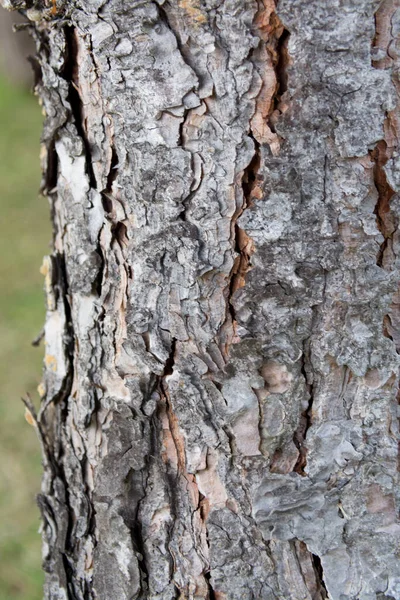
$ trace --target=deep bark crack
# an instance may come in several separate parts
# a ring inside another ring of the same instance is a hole
[[[390,151],[385,140],[380,140],[371,153],[371,158],[374,163],[373,171],[374,179],[374,183],[378,193],[378,197],[374,212],[376,219],[378,228],[384,238],[379,250],[377,258],[377,265],[383,268],[389,269],[391,265],[385,264],[385,252],[392,237],[395,229],[392,219],[390,204],[391,199],[395,193],[388,182],[384,167],[390,157]]]
[[[270,15],[265,4],[260,1],[253,25],[256,34],[260,39],[259,47],[251,51],[249,59],[253,62],[262,79],[261,89],[256,99],[254,114],[249,123],[249,136],[254,142],[254,153],[252,159],[243,172],[242,178],[243,206],[233,214],[231,230],[234,248],[237,254],[229,278],[227,305],[234,334],[236,329],[237,317],[233,301],[233,297],[236,291],[245,285],[246,274],[251,269],[251,257],[255,250],[253,242],[244,230],[240,228],[237,222],[245,210],[252,207],[255,200],[259,200],[262,196],[259,177],[259,172],[261,164],[261,143],[269,144],[272,154],[277,154],[279,145],[278,138],[275,132],[275,125],[281,114],[281,108],[282,98],[288,87],[288,80],[287,67],[289,63],[288,42],[290,34],[283,26],[275,11]],[[275,87],[271,93],[269,76],[271,69],[275,78]]]
[[[236,291],[245,285],[245,278],[247,273],[251,267],[251,257],[254,251],[254,246],[251,239],[242,228],[240,228],[237,222],[240,217],[246,209],[252,206],[253,191],[257,184],[257,177],[260,166],[260,145],[251,134],[255,148],[253,157],[250,163],[243,172],[242,179],[243,203],[242,207],[236,212],[232,219],[232,237],[234,244],[234,249],[237,254],[230,274],[229,281],[227,304],[233,327],[235,329],[237,321],[235,309],[233,302],[233,297]]]
[[[328,591],[325,584],[324,579],[324,575],[321,561],[319,555],[311,554],[313,566],[316,578],[317,583],[319,586],[319,591],[321,595],[322,599],[328,598]]]
[[[171,343],[171,347],[169,355],[165,363],[164,370],[161,376],[159,376],[159,389],[161,397],[165,403],[169,426],[170,431],[176,451],[178,470],[178,474],[185,475],[186,471],[185,449],[182,437],[179,431],[179,425],[178,420],[174,412],[171,400],[167,380],[166,382],[166,377],[172,375],[174,369],[177,338],[172,338]]]
[[[288,51],[288,44],[290,33],[287,29],[283,28],[283,30],[276,42],[276,47],[271,53],[274,66],[277,83],[276,90],[273,97],[273,101],[271,107],[271,112],[268,120],[268,124],[272,132],[276,134],[276,124],[282,114],[281,105],[283,100],[283,96],[288,89],[288,75],[287,68],[290,63],[290,59]]]
[[[86,134],[84,124],[82,121],[83,117],[83,106],[79,90],[78,71],[78,52],[75,27],[71,26],[65,26],[65,39],[66,55],[63,69],[61,76],[68,82],[68,94],[67,99],[70,106],[74,124],[81,139],[85,150],[86,165],[86,169],[90,185],[93,189],[97,189],[97,184],[92,165],[92,155],[89,141]]]
[[[314,398],[314,388],[313,383],[310,382],[310,377],[307,371],[309,364],[307,345],[306,342],[304,345],[302,358],[301,373],[303,377],[308,395],[308,407],[301,413],[299,423],[293,437],[293,441],[299,452],[299,456],[292,470],[302,476],[308,476],[305,472],[305,468],[307,464],[307,453],[308,451],[305,445],[308,431],[312,425],[312,413]]]

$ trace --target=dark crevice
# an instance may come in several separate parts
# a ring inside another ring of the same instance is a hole
[[[111,150],[111,158],[109,171],[107,176],[106,187],[101,192],[102,206],[109,219],[112,221],[112,225],[111,229],[113,234],[113,239],[117,238],[117,241],[121,241],[126,233],[126,227],[122,222],[113,220],[114,215],[113,214],[114,207],[113,202],[113,196],[114,194],[113,185],[118,176],[119,158],[115,147],[112,143]],[[123,235],[120,228],[121,224],[125,228]]]
[[[100,298],[102,294],[102,285],[103,281],[104,265],[103,254],[100,248],[100,245],[98,244],[96,252],[100,256],[101,262],[100,266],[97,272],[97,274],[93,281],[92,286],[92,294]],[[104,319],[104,311],[100,306],[99,321],[101,323]]]
[[[58,175],[58,155],[55,148],[55,141],[54,136],[47,148],[47,162],[45,174],[45,178],[42,184],[40,192],[44,194],[48,194],[57,187]]]
[[[217,389],[221,394],[222,392],[222,384],[220,382],[216,381],[213,378],[212,382],[213,384]]]
[[[67,99],[69,103],[79,137],[81,138],[84,145],[86,158],[86,169],[91,187],[97,189],[97,184],[93,169],[91,157],[91,150],[83,122],[83,107],[79,92],[79,81],[77,75],[77,44],[75,30],[74,26],[66,26],[65,30],[66,56],[63,69],[60,75],[68,82],[68,94]]]
[[[243,208],[243,210],[253,205],[252,193],[257,183],[257,177],[260,167],[261,162],[260,151],[260,145],[258,141],[251,135],[250,136],[254,143],[255,148],[253,157],[250,163],[244,171],[242,179],[242,187],[245,200],[245,205]]]
[[[187,212],[191,201],[197,193],[201,187],[202,183],[202,177],[199,185],[196,185],[196,189],[191,190],[187,196],[182,199],[181,204],[183,208],[181,212],[177,215],[177,219],[186,222],[188,221],[187,216]],[[192,177],[192,181],[194,181],[194,161],[193,154],[191,151],[191,161]],[[185,150],[183,139],[180,140],[180,144]],[[191,224],[192,228],[194,225],[192,222]],[[184,120],[182,126],[182,128],[184,124]],[[195,235],[198,237],[198,234]]]
[[[140,585],[142,593],[148,591],[148,579],[149,575],[146,560],[146,553],[143,532],[143,526],[140,517],[140,512],[141,502],[146,498],[147,482],[147,476],[144,482],[144,476],[150,469],[153,453],[145,457],[145,467],[140,470],[131,469],[126,477],[125,482],[127,486],[126,494],[121,499],[124,504],[122,508],[118,511],[130,533],[132,547],[136,555],[139,567],[140,575]]]
[[[107,215],[111,215],[112,213],[113,207],[113,203],[111,198],[103,191],[101,195],[102,204],[104,211]]]
[[[276,49],[278,59],[275,67],[275,71],[278,84],[278,87],[275,98],[276,103],[278,104],[282,96],[288,89],[288,77],[287,68],[289,64],[288,41],[289,41],[290,33],[288,30],[284,29],[278,41]]]
[[[130,529],[134,548],[137,554],[136,555],[141,573],[141,590],[146,591],[147,587],[147,583],[149,575],[145,558],[145,550],[144,541],[142,533],[142,525],[136,516],[135,522]],[[138,504],[137,513],[139,510],[139,506]]]
[[[195,195],[195,191],[191,191],[181,202],[183,208],[181,212],[177,216],[177,220],[185,221],[187,220],[186,215],[187,208],[190,201],[193,197]],[[185,109],[183,118],[179,126],[179,132],[178,145],[184,149],[185,147],[183,131],[189,111],[188,109]],[[193,163],[193,157],[191,152],[191,163]],[[193,164],[191,164],[192,172],[193,175]]]
[[[207,600],[217,600],[217,597],[211,583],[211,574],[209,571],[204,573],[204,577],[208,588],[208,593]]]
[[[125,224],[120,221],[112,225],[111,230],[113,237],[119,244],[122,248],[125,244],[127,239],[127,228]]]
[[[324,580],[324,576],[321,561],[318,555],[311,554],[313,566],[316,578],[316,581],[319,587],[319,591],[322,598],[324,600],[328,597],[328,592]]]
[[[117,178],[118,174],[119,158],[114,144],[111,145],[111,158],[109,171],[107,177],[106,186],[101,192],[101,201],[105,214],[112,220],[113,212],[113,185]],[[95,281],[95,290],[98,296],[101,298],[103,277],[106,263],[100,240],[101,231],[100,229],[98,236],[96,251],[101,258],[101,266]],[[127,229],[124,223],[112,221],[111,228],[112,238],[111,243],[115,238],[122,249],[127,236]],[[103,321],[105,314],[103,309],[98,320]]]
[[[305,357],[306,355],[304,347],[303,358],[301,369],[301,373],[304,379],[308,396],[308,407],[301,413],[298,426],[293,437],[293,441],[299,452],[299,456],[293,470],[295,472],[302,476],[306,476],[305,469],[307,462],[307,453],[308,451],[305,445],[308,430],[312,425],[312,411],[314,399],[314,388],[312,383],[309,383],[309,375],[307,374],[306,361]]]
[[[107,182],[106,189],[103,191],[111,194],[114,181],[116,180],[118,173],[119,160],[117,152],[114,143],[111,147],[111,162],[109,172],[107,178]]]
[[[190,192],[188,196],[182,200],[182,202],[183,210],[177,215],[177,219],[181,220],[182,221],[187,221],[187,212],[188,206],[191,200],[194,196],[196,194],[197,190]]]
[[[42,340],[44,339],[45,335],[45,331],[44,327],[43,327],[37,336],[31,341],[31,345],[35,347],[39,347]]]
[[[177,342],[176,338],[172,338],[171,343],[171,347],[169,355],[166,362],[165,361],[165,365],[163,373],[161,377],[162,379],[169,375],[172,375],[174,366],[176,347],[176,342]]]
[[[67,373],[58,392],[54,396],[47,398],[42,404],[37,421],[42,436],[46,441],[47,464],[51,470],[52,478],[47,494],[39,494],[38,501],[43,517],[43,501],[48,506],[58,507],[54,518],[60,530],[54,543],[61,544],[59,552],[67,572],[68,567],[67,581],[72,581],[74,575],[68,556],[72,555],[76,538],[74,534],[74,522],[69,495],[68,477],[65,471],[64,462],[63,432],[68,415],[68,401],[72,389],[74,366],[74,335],[71,311],[68,299],[68,283],[64,256],[57,253],[52,255],[51,260],[52,287],[56,298],[56,303],[63,303],[65,316],[66,328],[63,338],[67,363]],[[55,406],[57,416],[48,423],[46,417],[46,410],[51,403]],[[54,422],[59,424],[57,431],[49,431]],[[69,589],[69,598],[77,597]],[[51,497],[51,503],[46,499]]]
[[[224,432],[227,437],[230,450],[230,461],[231,465],[234,465],[236,461],[238,454],[238,452],[236,440],[235,436],[230,426],[226,425],[222,427],[222,428]]]
[[[185,147],[184,142],[184,138],[183,131],[189,111],[189,109],[185,109],[184,112],[184,116],[183,114],[182,120],[179,126],[178,145],[179,146],[183,148]]]
[[[146,331],[142,333],[141,336],[145,345],[146,352],[151,353],[150,336],[148,331]]]

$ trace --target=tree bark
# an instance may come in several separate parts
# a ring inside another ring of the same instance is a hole
[[[400,345],[399,282],[399,53],[400,11],[398,0],[280,0],[276,8],[273,0],[58,0],[54,3],[2,0],[6,6],[22,10],[30,19],[38,47],[38,91],[46,116],[43,137],[43,191],[50,199],[54,229],[54,249],[43,265],[47,294],[46,349],[42,402],[37,425],[44,452],[43,490],[38,502],[42,510],[46,599],[152,600],[189,599],[241,600],[400,599],[397,463],[398,459],[398,374]]]

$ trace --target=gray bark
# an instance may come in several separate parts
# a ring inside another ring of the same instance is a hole
[[[33,24],[41,72],[37,87],[46,115],[43,137],[43,191],[50,199],[54,225],[54,251],[43,264],[47,294],[46,349],[42,404],[37,427],[43,445],[45,470],[40,504],[43,520],[45,595],[46,599],[196,599],[239,600],[400,599],[397,463],[398,459],[399,277],[399,54],[400,10],[398,0],[280,0],[276,8],[273,0],[57,0],[56,7],[17,0],[2,0],[6,6],[22,9]]]

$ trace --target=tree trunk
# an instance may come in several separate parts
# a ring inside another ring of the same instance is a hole
[[[240,600],[400,599],[397,463],[397,402],[400,341],[398,233],[400,176],[398,171],[400,10],[398,0],[280,0],[276,8],[273,0],[58,0],[54,3],[1,0],[6,6],[21,9],[30,18],[38,46],[38,90],[46,116],[43,138],[43,190],[50,200],[54,227],[54,252],[43,264],[47,294],[45,370],[38,430],[44,449],[44,480],[39,503],[42,510],[46,599],[151,600],[189,599]]]

